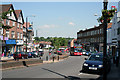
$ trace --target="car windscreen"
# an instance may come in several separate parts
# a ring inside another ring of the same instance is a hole
[[[103,61],[103,55],[99,55],[95,54],[97,55],[91,55],[88,60],[95,61]]]
[[[78,49],[74,49],[74,52],[82,52],[82,50]]]
[[[22,54],[26,54],[24,52],[20,52]]]

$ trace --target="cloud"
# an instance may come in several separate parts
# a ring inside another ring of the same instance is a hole
[[[71,22],[67,23],[72,26],[75,26],[75,23]]]
[[[59,26],[52,24],[50,25],[46,24],[42,26],[39,26],[39,28],[46,28],[44,29],[49,28],[54,28]]]

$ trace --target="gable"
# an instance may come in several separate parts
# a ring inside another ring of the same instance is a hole
[[[19,14],[18,18],[18,22],[22,23],[23,25],[24,23],[24,18],[23,20],[22,10]]]
[[[9,20],[10,19],[16,21],[17,21],[16,14],[15,13],[13,8],[11,6],[10,9],[7,11],[9,11],[13,10],[11,13],[7,14]]]

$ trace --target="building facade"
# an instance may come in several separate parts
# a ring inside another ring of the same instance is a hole
[[[24,49],[23,49],[25,53],[26,49],[26,45],[25,47],[26,43],[26,38],[27,38],[27,50],[28,52],[33,51],[33,47],[34,49],[33,44],[34,44],[33,41],[34,33],[33,28],[33,24],[32,24],[29,22],[25,23],[27,22],[25,22],[23,26],[23,37],[24,45]],[[27,23],[27,31],[26,30],[26,25]],[[26,35],[26,31],[27,33],[27,36]]]
[[[11,54],[17,51],[21,51],[20,50],[19,44],[21,47],[21,42],[23,39],[23,27],[22,26],[24,23],[23,15],[21,10],[14,10],[14,8],[12,4],[4,4],[6,5],[2,4],[3,5],[0,5],[2,9],[1,11],[3,11],[1,13],[9,11],[13,11],[7,14],[8,18],[9,19],[3,19],[2,22],[4,26],[8,26],[12,27],[9,29],[5,29],[1,28],[0,30],[1,34],[4,34],[1,36],[1,40],[3,40],[3,42],[6,42],[1,44],[3,44],[2,48],[2,52],[6,55],[4,56],[8,56],[8,54]],[[7,52],[10,51],[10,53]]]
[[[104,40],[103,36],[104,38],[103,33],[103,26],[105,25],[101,24],[98,26],[94,26],[96,27],[84,30],[79,30],[81,31],[77,32],[77,37],[78,43],[84,46],[83,48],[85,48],[87,50],[91,50],[92,51],[96,50],[99,51],[103,51],[103,38]],[[108,26],[111,26],[113,24],[109,23]]]

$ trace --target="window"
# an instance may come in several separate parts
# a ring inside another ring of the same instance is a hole
[[[19,22],[17,25],[18,29],[19,27]]]
[[[14,38],[15,38],[15,32],[13,30],[11,33],[11,37]]]
[[[13,26],[15,26],[15,22],[13,20]]]
[[[20,35],[20,36],[22,40],[22,32]]]
[[[9,25],[10,24],[9,20],[6,20],[6,25]]]
[[[10,38],[9,37],[9,30],[6,30],[6,37]]]
[[[22,23],[20,26],[22,30]]]
[[[19,31],[17,34],[17,38],[19,39]]]

